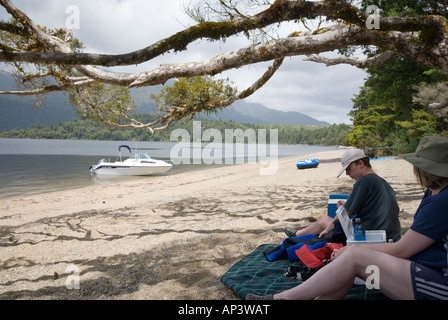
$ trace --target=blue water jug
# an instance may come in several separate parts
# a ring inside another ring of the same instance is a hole
[[[366,239],[366,237],[362,226],[361,219],[359,218],[355,218],[354,227],[354,240],[357,241],[365,241]]]

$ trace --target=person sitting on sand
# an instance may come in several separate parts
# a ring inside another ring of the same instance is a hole
[[[421,300],[448,299],[448,261],[447,257],[448,237],[448,137],[431,136],[422,138],[415,153],[401,155],[402,158],[413,164],[416,177],[423,188],[427,188],[415,215],[413,223],[410,228],[398,242],[363,245],[355,245],[344,247],[335,253],[335,259],[318,271],[306,281],[291,289],[272,296],[258,296],[251,294],[245,297],[249,300],[258,299],[339,299],[344,297],[352,287],[355,277],[365,280],[371,275],[367,273],[368,266],[376,266],[379,271],[379,291],[392,299]]]
[[[356,181],[347,201],[339,201],[337,206],[344,205],[350,217],[356,216],[361,219],[364,230],[385,230],[387,238],[396,241],[400,239],[401,226],[398,218],[399,210],[395,192],[388,182],[376,174],[372,168],[369,159],[362,150],[356,149],[349,149],[341,157],[342,168],[337,176],[338,177],[345,171],[347,175]],[[332,218],[327,215],[323,215],[315,222],[303,229],[299,230],[289,227],[284,230],[288,237],[302,236],[309,234],[319,235],[320,239],[324,237],[334,228],[338,216]]]

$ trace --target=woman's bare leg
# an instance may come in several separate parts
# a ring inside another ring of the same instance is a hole
[[[410,272],[410,261],[398,258],[376,251],[364,247],[350,246],[346,250],[341,256],[320,270],[308,280],[296,287],[278,294],[273,297],[276,299],[293,299],[297,300],[322,299],[341,299],[348,293],[356,276],[365,280],[370,274],[366,274],[366,268],[371,265],[379,267],[379,287],[380,291],[389,297],[395,299],[405,299],[410,300],[414,299],[413,291]]]

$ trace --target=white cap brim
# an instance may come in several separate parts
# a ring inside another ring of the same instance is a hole
[[[342,168],[336,177],[336,178],[340,177],[340,176],[348,167],[351,163],[347,165]]]

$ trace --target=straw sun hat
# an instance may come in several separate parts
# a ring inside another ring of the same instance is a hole
[[[448,137],[434,136],[427,136],[422,138],[415,152],[413,153],[403,154],[399,156],[419,168],[431,174],[441,177],[448,177]]]

